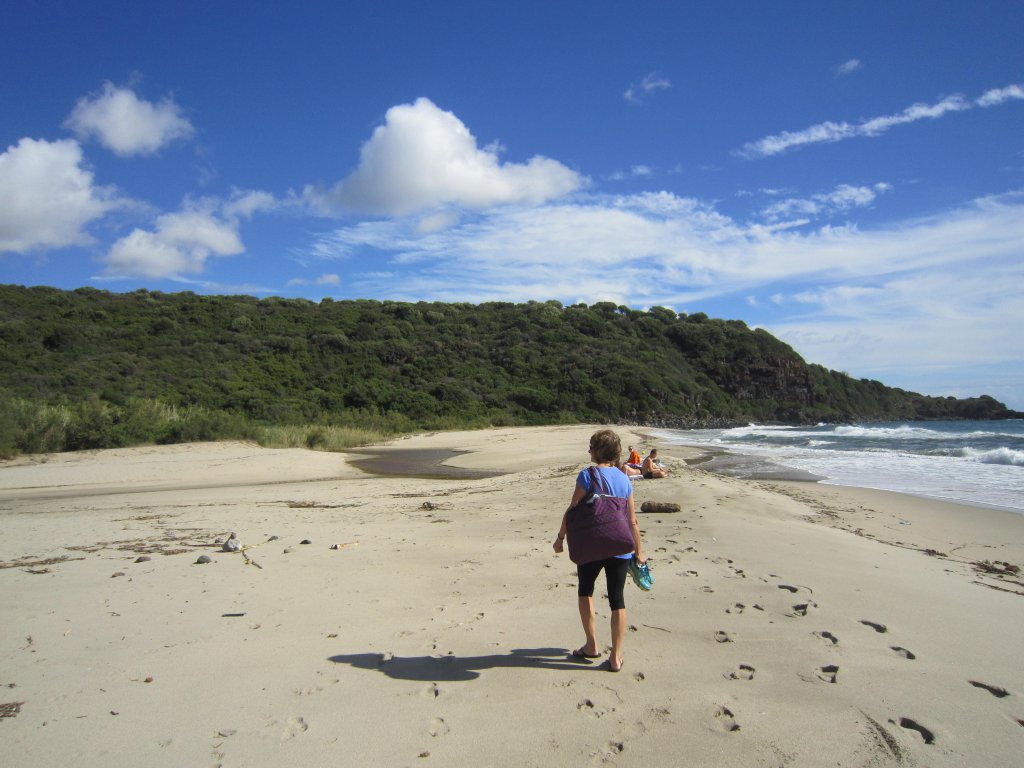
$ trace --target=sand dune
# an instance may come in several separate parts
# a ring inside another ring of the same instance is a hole
[[[887,494],[803,483],[739,481],[686,466],[681,448],[661,446],[672,477],[635,483],[636,500],[679,502],[682,512],[639,516],[656,581],[650,594],[626,585],[630,625],[621,673],[568,657],[583,639],[576,610],[574,566],[550,548],[594,426],[439,433],[402,439],[372,452],[394,458],[395,470],[424,472],[409,450],[449,451],[449,477],[380,476],[361,471],[344,456],[303,451],[269,451],[238,443],[141,448],[21,459],[0,468],[0,724],[5,766],[39,766],[74,758],[83,765],[413,765],[1018,766],[1024,746],[1024,575],[1024,516]],[[224,553],[216,542],[236,531],[244,551]],[[623,442],[652,446],[641,430],[622,429]],[[597,598],[602,643],[607,643],[607,604]]]

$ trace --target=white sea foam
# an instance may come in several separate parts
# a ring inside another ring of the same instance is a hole
[[[755,425],[725,430],[662,431],[655,434],[664,440],[684,444],[710,446],[827,478],[826,483],[890,490],[966,503],[997,506],[1024,513],[1024,422],[929,422],[925,425],[916,424],[818,425],[814,427],[788,427]]]
[[[1010,449],[1004,447],[992,450],[980,451],[969,448],[963,448],[963,457],[971,461],[987,464],[997,464],[1024,467],[1024,451]]]
[[[946,439],[948,436],[936,430],[912,426],[902,425],[897,427],[855,426],[840,426],[835,428],[835,433],[840,436],[851,437],[863,437],[875,439],[888,438],[902,440],[910,438],[915,439]]]

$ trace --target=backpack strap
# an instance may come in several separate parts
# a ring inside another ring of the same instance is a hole
[[[591,493],[600,493],[606,496],[610,496],[610,489],[603,475],[596,466],[591,466],[589,469],[589,473],[591,477],[592,484],[591,489]]]

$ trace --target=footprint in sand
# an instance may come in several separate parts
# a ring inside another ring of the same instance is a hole
[[[792,617],[805,617],[811,608],[816,608],[817,604],[810,600],[809,602],[805,603],[796,604],[792,606],[791,612],[785,615]]]
[[[927,728],[923,726],[911,719],[906,717],[901,717],[898,722],[899,726],[905,729],[916,731],[922,738],[925,744],[930,744],[934,743],[935,739],[934,733]]]
[[[888,630],[886,625],[867,620],[860,620],[859,619],[860,623],[873,629],[879,633],[886,633]]]
[[[282,740],[289,740],[307,731],[309,727],[304,718],[300,716],[289,718],[284,732],[282,735]]]
[[[728,614],[742,614],[746,606],[741,603],[736,603],[731,607],[724,610]]]
[[[725,706],[718,706],[714,712],[713,716],[720,729],[727,732],[735,732],[740,730],[740,725],[736,722],[734,714]]]
[[[839,667],[835,665],[827,665],[820,668],[820,670],[816,673],[818,678],[825,682],[832,684],[837,683],[837,674],[839,670]]]
[[[424,688],[421,694],[423,697],[430,698],[435,698],[440,697],[441,693],[440,689],[436,683],[432,683],[425,688]]]
[[[780,589],[786,590],[792,593],[796,593],[799,589],[797,587],[786,584],[779,584],[778,587]]]
[[[973,686],[987,691],[998,698],[1003,698],[1010,695],[1008,691],[1004,688],[991,685],[981,682],[972,680],[968,680],[969,684]]]
[[[715,633],[714,638],[716,642],[721,643],[728,643],[733,642],[733,638],[727,631],[720,630]]]
[[[752,680],[756,671],[753,666],[745,664],[740,664],[736,669],[726,674],[725,677],[732,680]]]
[[[817,631],[812,634],[828,641],[833,645],[837,645],[839,641],[837,637],[832,633],[828,631]]]
[[[590,715],[596,718],[601,718],[610,711],[614,712],[614,708],[610,710],[599,708],[592,699],[587,698],[577,702],[577,710],[588,713]]]
[[[430,722],[428,730],[430,736],[435,737],[443,736],[449,733],[450,729],[443,718],[433,718]]]
[[[916,659],[916,654],[905,648],[898,646],[890,646],[890,650],[906,659],[911,660]]]

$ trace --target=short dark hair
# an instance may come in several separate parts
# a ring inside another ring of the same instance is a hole
[[[620,440],[617,434],[611,430],[605,429],[594,433],[590,439],[590,449],[596,462],[601,463],[605,463],[610,462],[615,465],[620,464],[621,445]]]

